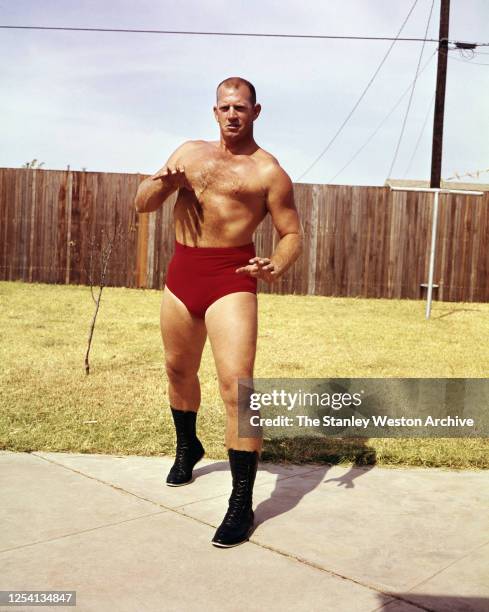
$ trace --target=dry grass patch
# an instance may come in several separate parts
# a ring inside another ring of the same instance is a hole
[[[1,352],[3,367],[0,378],[2,409],[0,413],[0,448],[19,451],[38,450],[151,455],[172,453],[175,444],[168,406],[159,321],[161,291],[105,288],[91,352],[91,375],[84,374],[83,362],[93,305],[88,287],[0,282]],[[255,373],[256,377],[487,377],[489,372],[489,304],[435,303],[431,321],[424,320],[424,302],[403,300],[376,300],[298,296],[260,295],[260,331]],[[333,440],[314,443],[268,442],[263,457],[272,460],[347,462],[366,462],[366,457],[385,465],[420,465],[489,468],[488,440],[402,440],[376,439],[361,443]],[[224,458],[224,418],[211,351],[206,344],[201,368],[202,402],[198,428],[209,458]]]

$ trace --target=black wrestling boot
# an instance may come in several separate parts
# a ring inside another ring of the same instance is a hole
[[[217,530],[212,541],[213,546],[226,548],[235,546],[248,540],[253,528],[254,518],[252,507],[252,495],[258,462],[258,451],[244,451],[229,449],[228,451],[233,483],[233,489],[229,501],[229,508],[221,524]]]
[[[182,411],[171,408],[177,436],[176,455],[175,461],[167,477],[166,482],[168,486],[181,486],[192,482],[192,472],[195,465],[204,455],[204,449],[196,434],[196,419],[197,413],[192,411]]]

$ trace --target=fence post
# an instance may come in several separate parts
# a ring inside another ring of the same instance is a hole
[[[136,267],[136,287],[141,288],[147,288],[147,265],[148,245],[147,247],[148,239],[148,214],[137,214],[137,244]]]
[[[65,284],[68,285],[70,281],[71,257],[71,229],[72,207],[72,201],[73,179],[72,172],[68,171],[66,194],[67,235],[66,250],[67,248],[66,259]]]
[[[307,291],[308,295],[315,295],[316,287],[317,250],[318,228],[318,215],[319,193],[319,185],[313,185],[312,188],[311,216],[310,221],[310,238],[308,258],[308,286]]]
[[[154,280],[154,268],[155,234],[155,228],[156,214],[150,214],[148,222],[148,233],[147,252],[146,275],[146,286],[149,288],[154,288],[153,284]]]
[[[28,281],[31,282],[33,281],[33,266],[34,244],[35,227],[36,197],[36,181],[37,171],[33,168],[32,175],[31,198],[30,232],[29,241],[29,262]]]

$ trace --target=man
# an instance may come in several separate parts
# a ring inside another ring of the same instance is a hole
[[[229,77],[217,86],[214,114],[220,129],[219,142],[195,141],[184,142],[171,156],[161,170],[140,184],[135,200],[136,212],[147,213],[157,210],[170,195],[178,190],[174,211],[176,238],[175,253],[168,270],[161,308],[161,329],[169,387],[169,399],[177,435],[176,460],[167,477],[167,485],[178,486],[191,483],[193,467],[204,456],[204,450],[196,434],[196,417],[201,398],[198,374],[203,348],[208,334],[216,366],[221,396],[226,408],[226,442],[233,481],[228,510],[212,541],[215,546],[224,547],[234,546],[247,540],[253,527],[252,493],[262,439],[238,437],[237,410],[238,378],[252,378],[257,343],[257,278],[270,283],[285,273],[299,256],[302,242],[302,232],[294,200],[291,180],[274,157],[257,145],[253,136],[253,124],[261,112],[254,86],[243,78]],[[256,256],[252,239],[254,231],[269,212],[280,239],[270,258]]]

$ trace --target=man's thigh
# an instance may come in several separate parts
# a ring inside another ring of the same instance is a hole
[[[230,376],[243,376],[252,375],[256,351],[257,337],[257,299],[255,294],[247,292],[238,292],[227,295],[213,303],[206,312],[205,321],[216,365],[217,372],[221,381]]]
[[[161,333],[167,364],[176,369],[189,369],[197,371],[199,366],[207,335],[206,328],[204,320],[194,316],[187,309],[184,304],[165,287],[162,300],[160,314],[160,323]]]

